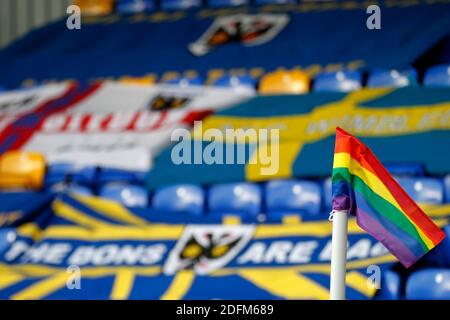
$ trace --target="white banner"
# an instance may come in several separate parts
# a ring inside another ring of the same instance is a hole
[[[61,83],[59,84],[54,84],[26,89],[4,92],[0,94],[0,131],[21,116],[37,110],[46,103],[62,96],[66,93],[70,86],[68,83]]]
[[[150,169],[151,159],[170,143],[170,135],[175,128],[187,127],[202,114],[228,107],[252,96],[253,92],[243,92],[225,88],[203,87],[191,87],[183,88],[168,85],[140,86],[110,82],[105,82],[95,91],[63,112],[53,114],[46,119],[27,142],[23,146],[23,150],[42,152],[50,163],[61,162],[75,163],[79,165],[95,165],[141,171]]]

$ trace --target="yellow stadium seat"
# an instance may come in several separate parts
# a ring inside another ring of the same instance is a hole
[[[42,187],[45,174],[45,160],[42,154],[37,153],[17,151],[10,151],[12,152],[7,152],[0,156],[0,188],[4,189],[25,188],[38,189]]]
[[[299,94],[308,93],[310,84],[310,79],[307,74],[299,70],[288,71],[286,70],[278,70],[268,74],[261,78],[259,86],[259,92],[266,95],[281,94]]]
[[[224,224],[231,225],[240,225],[242,223],[240,217],[236,215],[225,215],[222,220],[223,225]]]
[[[109,14],[113,12],[114,2],[113,0],[76,0],[74,4],[80,7],[82,16],[83,15],[104,15]]]
[[[283,216],[282,220],[283,224],[300,224],[302,222],[301,217],[297,214],[287,214]]]
[[[149,76],[136,77],[124,76],[120,78],[120,83],[134,85],[144,85],[142,86],[152,85],[156,83],[156,76],[154,75],[147,75]]]

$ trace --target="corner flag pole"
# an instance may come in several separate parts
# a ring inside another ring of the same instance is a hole
[[[332,222],[332,244],[331,263],[330,286],[330,300],[345,300],[345,292],[346,284],[345,286],[347,250],[347,233],[348,211],[344,210],[340,211],[334,209],[330,215],[330,219]]]

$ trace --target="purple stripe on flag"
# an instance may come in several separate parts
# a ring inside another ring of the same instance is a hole
[[[379,222],[374,219],[367,213],[359,208],[358,207],[356,217],[357,215],[357,222],[360,227],[375,237],[378,241],[382,242],[391,253],[398,258],[402,264],[406,267],[410,266],[417,261],[418,257],[413,254],[411,250],[392,234],[385,229]]]
[[[350,208],[349,201],[350,203],[349,198],[348,196],[341,195],[333,197],[332,202],[332,206],[333,210],[349,210]]]

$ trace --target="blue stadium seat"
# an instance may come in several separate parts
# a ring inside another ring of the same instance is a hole
[[[446,203],[450,203],[450,174],[445,177],[443,183],[444,181],[445,195],[445,201]]]
[[[99,196],[105,198],[109,199],[114,200],[126,206],[131,207],[144,207],[148,206],[148,194],[146,189],[142,187],[137,185],[116,183],[111,183],[113,184],[108,184],[102,187],[99,192]]]
[[[450,268],[450,224],[449,224],[443,228],[446,236],[439,244],[426,255],[422,259],[425,264],[429,266],[437,267]]]
[[[199,186],[187,184],[182,184],[170,186],[162,187],[156,190],[152,202],[153,209],[163,212],[178,213],[187,213],[198,216],[203,214],[205,198],[204,190]]]
[[[386,163],[385,166],[388,171],[393,175],[398,176],[422,176],[425,174],[425,170],[423,165],[419,163],[406,163],[390,164]]]
[[[337,72],[329,72],[319,73],[316,78],[314,82],[313,91],[320,92],[348,92],[359,89],[361,88],[362,78],[362,74],[358,71],[339,71]]]
[[[14,228],[1,228],[0,231],[0,254],[6,250],[16,239],[17,234],[16,233],[16,229]]]
[[[7,89],[3,86],[0,85],[0,93],[7,91]]]
[[[215,86],[222,87],[229,87],[239,89],[239,88],[246,89],[250,89],[255,90],[256,86],[256,82],[252,77],[247,75],[241,76],[229,76],[225,75],[225,76],[220,77],[215,81],[213,85]]]
[[[77,185],[69,185],[66,190],[68,192],[72,193],[76,193],[88,196],[92,196],[93,194],[92,190],[89,188],[85,186]]]
[[[117,12],[122,13],[137,13],[154,11],[156,7],[156,1],[154,0],[117,0],[116,3],[116,8]]]
[[[372,71],[369,75],[368,80],[367,87],[371,88],[384,87],[395,87],[414,86],[418,84],[417,79],[417,73],[415,69],[410,68],[405,70],[399,70],[377,69]]]
[[[161,0],[160,5],[162,10],[169,10],[167,11],[173,10],[177,10],[193,8],[201,7],[202,5],[202,0]]]
[[[437,179],[424,177],[420,178],[408,177],[397,177],[397,180],[402,187],[409,195],[413,199],[418,203],[422,203],[439,204],[443,203],[443,199],[444,195],[442,182]]]
[[[208,7],[213,8],[230,7],[234,7],[243,6],[249,4],[250,4],[250,0],[208,0]]]
[[[202,78],[200,77],[178,77],[163,82],[166,84],[168,84],[177,85],[181,87],[195,86],[199,85],[203,85],[204,82]]]
[[[376,300],[399,300],[401,297],[401,279],[399,274],[391,270],[387,270],[382,272],[381,282],[379,291],[376,296]]]
[[[233,214],[256,217],[261,212],[262,198],[262,194],[260,186],[256,184],[243,182],[245,183],[234,183],[218,184],[211,187],[208,194],[208,205],[209,213],[218,215]]]
[[[443,64],[445,65],[440,65],[432,67],[427,70],[425,74],[424,81],[424,85],[430,87],[449,87],[450,85],[450,64]]]
[[[250,1],[248,0],[208,0],[208,7],[214,8],[221,7],[233,7],[237,6],[246,5],[250,3]]]
[[[255,4],[258,5],[275,4],[284,4],[297,3],[296,0],[255,0]]]
[[[96,176],[97,168],[92,166],[84,167],[79,167],[69,163],[56,163],[48,165],[45,180],[45,185],[48,187],[52,185],[57,183],[68,182],[72,182],[76,183],[89,185],[94,183]]]
[[[67,183],[60,183],[52,185],[51,190],[54,192],[64,192],[75,193],[90,196],[94,195],[92,190],[88,187],[82,185],[71,183],[65,184]]]
[[[265,187],[265,193],[267,217],[270,222],[273,218],[280,218],[286,214],[293,213],[298,213],[307,220],[317,218],[321,211],[321,190],[318,184],[312,181],[298,180],[274,180],[267,183]]]
[[[100,168],[98,174],[97,183],[101,185],[113,182],[119,182],[138,183],[143,183],[145,178],[146,172],[134,171],[124,170],[112,168]]]
[[[322,184],[322,193],[323,205],[327,210],[331,210],[332,204],[332,184],[331,177],[325,179]]]
[[[406,298],[412,300],[446,300],[450,299],[450,269],[425,269],[423,270],[417,271],[410,275],[406,284]]]

